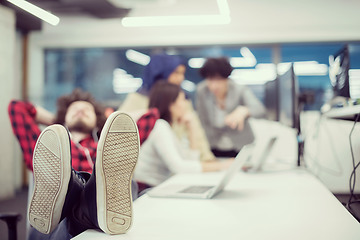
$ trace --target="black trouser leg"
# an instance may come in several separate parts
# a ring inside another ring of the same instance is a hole
[[[78,200],[73,206],[72,213],[67,216],[69,233],[73,236],[75,236],[88,229],[99,229],[97,217],[97,211],[96,188],[96,181],[95,168],[92,174],[88,174],[89,177],[80,196],[79,196]],[[138,194],[138,186],[136,182],[132,180],[132,192],[133,202],[137,198]]]

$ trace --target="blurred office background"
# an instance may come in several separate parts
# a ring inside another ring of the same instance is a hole
[[[1,135],[0,142],[0,200],[12,199],[26,184],[28,172],[24,170],[21,151],[11,129],[7,113],[7,105],[11,99],[23,99],[41,105],[54,112],[57,98],[72,91],[77,86],[90,92],[109,107],[117,108],[129,92],[136,91],[141,85],[144,67],[152,54],[163,53],[180,55],[187,67],[186,78],[182,86],[190,99],[195,100],[194,92],[196,84],[202,80],[198,74],[198,68],[206,57],[228,56],[235,68],[232,77],[237,83],[249,85],[256,95],[266,104],[269,97],[267,86],[287,69],[292,62],[299,85],[300,93],[310,92],[315,98],[304,106],[305,113],[312,112],[319,113],[322,106],[334,97],[329,75],[329,56],[336,53],[345,46],[349,48],[351,76],[351,98],[360,99],[357,84],[360,78],[360,0],[319,0],[315,1],[261,0],[256,1],[232,0],[75,0],[32,0],[28,1],[58,16],[61,21],[56,25],[47,23],[14,5],[17,0],[0,0],[0,106],[1,111],[0,120]],[[336,121],[319,124],[322,118],[311,115],[310,131],[307,135],[307,143],[314,148],[305,155],[305,160],[315,174],[335,193],[348,193],[349,176],[352,169],[348,140],[349,132],[353,123],[347,120],[344,124]],[[353,149],[359,149],[360,143],[356,142]],[[269,131],[266,124],[260,132]],[[359,153],[355,150],[355,159],[359,159]],[[26,194],[22,193],[21,198],[26,198]],[[20,228],[24,229],[24,219]]]
[[[259,46],[247,45],[188,46],[113,48],[48,48],[44,50],[44,92],[39,101],[44,102],[46,109],[54,109],[57,97],[69,92],[75,87],[79,87],[91,92],[100,100],[109,106],[117,108],[129,92],[136,91],[141,85],[144,66],[149,61],[151,54],[163,53],[180,55],[187,67],[186,79],[182,86],[189,96],[194,99],[196,84],[202,80],[198,73],[199,68],[206,57],[216,57],[225,56],[229,58],[234,68],[231,78],[239,84],[245,84],[252,88],[257,97],[264,102],[266,93],[266,83],[274,80],[279,75],[283,74],[288,69],[288,64],[293,61],[301,92],[308,91],[314,92],[315,100],[305,106],[305,110],[320,110],[321,106],[333,97],[332,88],[329,77],[329,55],[334,54],[344,47],[344,43],[340,43],[274,44],[264,44]],[[360,43],[352,43],[349,45],[352,69],[360,69],[360,61],[355,61],[360,58]],[[276,67],[275,53],[281,59]],[[352,96],[356,98],[360,94],[352,91]]]
[[[6,111],[7,103],[14,98],[25,99],[44,106],[51,111],[55,111],[57,98],[72,91],[77,86],[92,93],[97,99],[114,108],[118,107],[129,92],[134,91],[141,86],[141,79],[144,67],[152,54],[163,53],[180,55],[187,66],[186,79],[183,86],[189,97],[194,100],[195,85],[202,80],[198,74],[198,68],[205,57],[226,56],[230,58],[235,69],[232,78],[239,84],[245,84],[251,87],[255,94],[264,102],[266,97],[266,83],[274,80],[279,75],[285,72],[289,63],[293,62],[301,92],[309,91],[314,94],[314,101],[305,105],[304,110],[318,110],[334,96],[329,77],[329,55],[333,55],[346,45],[349,47],[351,67],[354,71],[353,81],[359,79],[360,59],[360,28],[359,1],[326,0],[310,1],[261,0],[257,1],[231,0],[107,0],[102,1],[94,0],[53,1],[33,0],[29,1],[57,15],[60,19],[59,25],[54,26],[39,19],[18,8],[8,1],[0,0],[0,30],[1,128],[3,135],[0,146],[2,154],[0,162],[0,199],[12,196],[23,185],[24,179],[21,156],[15,139],[12,135]],[[353,98],[360,98],[355,86],[351,91]],[[148,17],[143,23],[141,17]]]

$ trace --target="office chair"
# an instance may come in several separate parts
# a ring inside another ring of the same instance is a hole
[[[0,220],[2,220],[6,222],[8,229],[8,239],[11,240],[17,240],[17,223],[22,219],[21,214],[17,213],[9,212],[7,213],[0,213]]]
[[[136,123],[138,128],[140,141],[140,145],[142,145],[148,137],[153,129],[156,122],[160,117],[160,114],[158,110],[159,109],[153,108],[151,109],[150,109],[144,114],[140,117]],[[139,197],[145,193],[149,188],[150,187],[146,184],[139,182],[137,182],[138,186],[138,191]]]
[[[150,109],[138,119],[136,123],[138,128],[140,141],[140,145],[142,145],[146,139],[147,139],[151,132],[154,126],[156,121],[160,118],[160,114],[158,110],[159,109],[153,108],[151,109]]]

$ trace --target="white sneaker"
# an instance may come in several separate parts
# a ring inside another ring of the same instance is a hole
[[[131,226],[132,222],[132,200],[131,183],[139,152],[139,136],[137,126],[131,117],[125,113],[115,112],[108,117],[101,134],[97,149],[97,156],[95,165],[96,183],[97,213],[98,223],[101,230],[108,234],[121,234],[127,232]]]
[[[62,211],[66,196],[71,175],[71,156],[69,136],[66,129],[61,125],[56,124],[48,127],[43,130],[38,139],[34,150],[33,159],[34,189],[28,210],[29,221],[32,226],[42,233],[47,234],[53,231],[60,221]]]

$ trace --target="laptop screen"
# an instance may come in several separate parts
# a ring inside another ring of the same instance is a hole
[[[236,172],[240,171],[239,170],[245,163],[250,156],[252,151],[253,147],[252,145],[245,145],[239,152],[235,158],[233,163],[229,167],[226,171],[226,172],[221,181],[216,187],[214,190],[214,194],[216,194],[222,190],[227,184]]]

